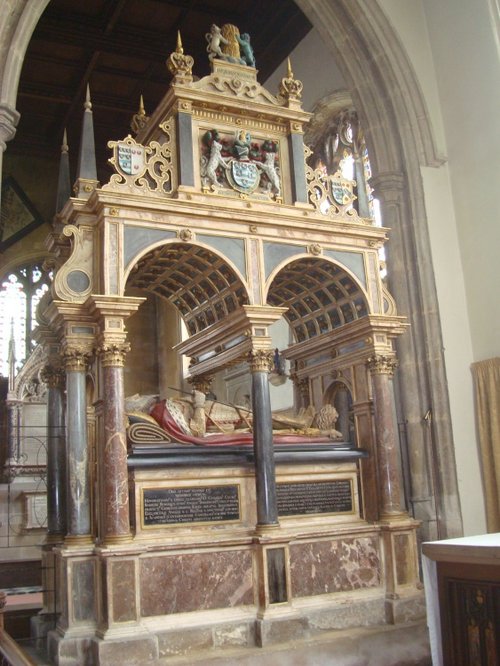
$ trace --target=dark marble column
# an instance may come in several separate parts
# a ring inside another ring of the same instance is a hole
[[[131,540],[129,506],[126,433],[125,422],[123,368],[125,355],[130,349],[129,343],[102,344],[99,351],[103,372],[104,394],[104,440],[100,446],[100,464],[102,471],[102,491],[103,515],[102,538],[106,545]]]
[[[398,450],[397,428],[392,379],[397,362],[394,357],[378,355],[370,358],[368,364],[372,379],[377,450],[379,481],[380,515],[382,519],[404,514],[401,504],[401,474]]]
[[[66,474],[67,467],[64,410],[64,372],[62,368],[48,365],[42,370],[42,379],[48,386],[47,395],[47,509],[48,521],[47,542],[61,541],[67,531],[66,498],[67,479]]]
[[[268,374],[272,366],[273,354],[272,350],[256,350],[249,353],[249,359],[252,376],[253,435],[254,441],[257,508],[258,526],[278,525],[278,516],[276,496],[276,487],[271,408],[268,378]]]
[[[67,533],[66,542],[70,544],[84,543],[89,541],[91,528],[90,511],[88,449],[86,410],[86,370],[88,358],[87,351],[79,347],[68,347],[65,352],[67,398],[66,415],[67,483]]]

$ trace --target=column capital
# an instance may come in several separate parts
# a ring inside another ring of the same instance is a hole
[[[6,142],[10,141],[15,136],[16,128],[20,118],[19,112],[5,103],[0,103],[0,150],[5,151],[6,147]]]
[[[398,360],[393,356],[375,355],[368,358],[367,363],[368,368],[372,375],[379,374],[383,374],[393,376],[395,371],[398,366]]]
[[[123,367],[124,365],[126,355],[130,350],[130,343],[123,340],[119,342],[115,341],[103,341],[96,351],[102,363],[103,367]]]
[[[404,174],[400,172],[385,172],[375,175],[370,178],[370,186],[373,188],[375,197],[376,197],[387,203],[394,203],[398,202],[404,189],[406,180]]]
[[[273,367],[274,352],[270,349],[253,349],[247,353],[247,359],[252,373],[257,372],[270,372]]]
[[[43,382],[50,388],[63,388],[65,381],[65,375],[64,368],[60,365],[55,365],[49,363],[42,368],[40,375]]]
[[[92,356],[90,349],[84,345],[72,345],[66,347],[63,351],[62,356],[65,366],[66,372],[85,372]]]
[[[201,375],[189,377],[187,380],[190,385],[196,390],[206,394],[210,392],[211,387],[214,377],[212,374],[201,374]]]

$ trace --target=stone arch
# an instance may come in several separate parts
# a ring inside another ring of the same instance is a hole
[[[327,257],[313,257],[309,255],[297,255],[283,262],[271,275],[267,284],[267,304],[279,307],[289,307],[284,316],[291,328],[296,342],[301,342],[312,337],[319,336],[354,320],[369,314],[371,310],[368,297],[358,278],[339,263]]]
[[[462,534],[462,525],[438,301],[433,269],[430,260],[431,252],[420,167],[439,166],[445,160],[438,153],[427,108],[413,67],[397,35],[378,3],[367,0],[295,0],[331,49],[343,74],[366,133],[366,139],[374,175],[371,182],[380,201],[384,224],[392,230],[387,252],[390,291],[394,295],[400,314],[408,315],[411,325],[410,332],[397,341],[398,354],[403,372],[399,373],[398,408],[400,421],[404,421],[411,444],[410,462],[416,509],[415,516],[423,521],[423,538],[451,537]],[[432,431],[434,445],[428,454],[427,431],[423,418],[429,406],[434,416]],[[434,505],[433,493],[438,498]]]
[[[177,239],[151,248],[136,261],[127,278],[126,289],[132,288],[146,291],[169,301],[180,313],[186,324],[189,335],[199,333],[212,324],[223,319],[243,305],[250,303],[247,287],[238,271],[228,259],[212,248],[193,242],[184,242]],[[184,275],[187,271],[189,278]]]
[[[19,115],[16,109],[16,100],[19,81],[25,54],[33,32],[42,14],[50,0],[28,0],[21,2],[14,0],[8,3],[9,7],[5,8],[5,12],[9,15],[9,19],[2,22],[0,29],[0,52],[5,54],[5,59],[0,58],[0,116],[0,143],[12,139],[15,133],[15,128],[19,120]]]

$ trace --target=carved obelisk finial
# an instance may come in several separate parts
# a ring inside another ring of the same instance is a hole
[[[71,184],[69,160],[69,150],[67,138],[67,132],[65,128],[63,136],[63,141],[61,147],[61,155],[60,160],[57,192],[56,205],[56,214],[60,213],[66,202],[71,196]]]
[[[78,198],[88,198],[92,192],[98,185],[97,175],[93,121],[92,105],[90,97],[90,89],[87,84],[86,99],[85,97],[82,131],[78,162],[77,178],[73,190],[75,194]]]
[[[296,108],[300,108],[300,102],[303,86],[302,82],[294,78],[294,74],[291,65],[290,57],[287,61],[287,76],[281,80],[279,91],[280,95],[287,103],[288,107]]]
[[[184,84],[192,82],[192,68],[195,60],[190,56],[184,54],[180,30],[177,34],[176,50],[169,56],[166,62],[167,68],[174,78],[174,83]]]
[[[141,94],[140,99],[139,108],[137,113],[133,115],[130,125],[131,129],[135,135],[144,128],[149,120],[149,116],[146,115],[143,98]]]

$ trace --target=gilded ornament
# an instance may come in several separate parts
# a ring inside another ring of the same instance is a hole
[[[295,79],[291,66],[290,58],[288,58],[288,65],[287,76],[282,79],[279,90],[281,97],[288,101],[296,101],[300,100],[302,95],[303,85],[301,81]]]
[[[188,242],[193,241],[194,237],[194,236],[193,232],[189,229],[183,229],[179,231],[178,235],[180,239],[184,242]]]
[[[391,356],[376,355],[371,357],[367,361],[367,365],[369,369],[372,374],[386,374],[392,376],[394,375],[395,370],[398,366],[398,362],[395,357]]]
[[[118,209],[113,207],[114,208],[110,208],[109,212],[110,216],[115,217],[117,217],[119,214]]]
[[[105,343],[100,346],[97,351],[102,363],[103,367],[120,367],[124,366],[125,356],[130,350],[130,343],[126,342],[121,342],[117,343]]]
[[[322,252],[322,248],[321,247],[318,243],[315,243],[308,246],[308,252],[313,255],[315,256],[319,256]]]
[[[63,352],[62,356],[65,366],[66,372],[85,372],[92,356],[88,348],[81,346],[68,346]]]
[[[205,394],[206,396],[211,390],[211,386],[214,378],[213,375],[200,375],[198,376],[189,377],[187,381],[193,388],[193,389]]]
[[[247,356],[247,360],[250,366],[251,372],[271,372],[274,366],[274,354],[272,350],[257,349],[249,352]]]
[[[149,119],[145,112],[144,104],[143,100],[143,96],[141,94],[140,99],[139,109],[137,113],[133,115],[130,125],[131,130],[136,134],[140,131],[146,126]]]
[[[173,75],[175,83],[187,83],[192,82],[192,68],[194,64],[194,59],[190,56],[184,54],[180,32],[178,30],[176,49],[169,57],[166,62],[167,67],[170,73]]]
[[[64,386],[65,378],[65,373],[63,367],[48,364],[41,370],[40,375],[42,381],[46,384],[48,388],[61,388]]]

